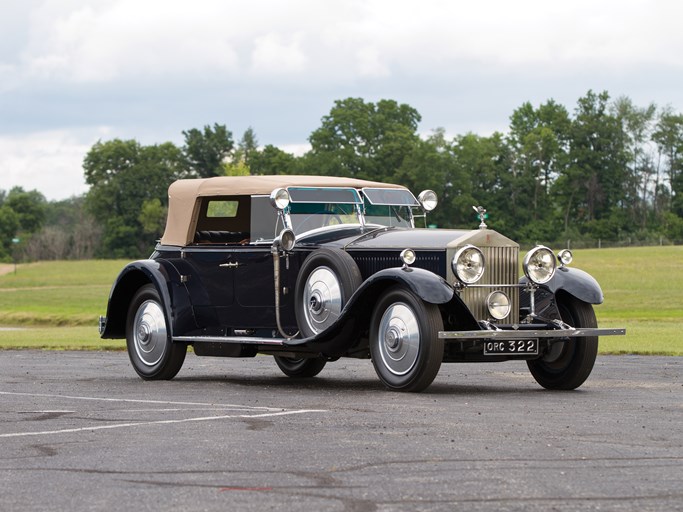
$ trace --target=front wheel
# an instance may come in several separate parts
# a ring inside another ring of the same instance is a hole
[[[139,376],[146,380],[168,380],[173,378],[179,371],[184,361],[187,349],[187,345],[183,343],[173,343],[169,334],[168,324],[158,291],[151,283],[139,289],[133,298],[129,308],[126,324],[126,337],[128,354],[132,364]]]
[[[320,357],[312,358],[294,358],[279,356],[274,356],[275,361],[278,366],[285,375],[295,378],[310,378],[319,374],[326,364],[326,360]]]
[[[557,342],[551,346],[549,351],[542,358],[527,361],[530,372],[538,383],[546,389],[569,390],[575,389],[582,385],[591,373],[597,355],[598,345],[598,336],[575,338],[568,341]],[[570,296],[566,296],[558,300],[558,308],[563,322],[577,328],[592,328],[597,327],[597,322],[592,305]]]
[[[372,361],[377,374],[385,386],[391,390],[416,392],[424,390],[432,383],[440,368],[444,351],[444,341],[438,337],[438,332],[443,330],[443,322],[437,305],[427,303],[407,289],[397,287],[391,289],[376,305],[372,315],[369,341]]]

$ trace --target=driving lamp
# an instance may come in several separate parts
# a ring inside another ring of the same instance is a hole
[[[431,190],[424,190],[418,195],[418,200],[422,206],[425,211],[429,212],[435,209],[438,203],[438,199],[436,193]]]
[[[283,188],[279,188],[272,191],[270,195],[270,201],[273,206],[274,207],[279,210],[283,210],[289,205],[290,201],[290,197],[289,192]]]
[[[405,265],[412,265],[415,261],[416,260],[416,256],[415,252],[411,249],[405,249],[400,253],[400,257],[402,261]]]

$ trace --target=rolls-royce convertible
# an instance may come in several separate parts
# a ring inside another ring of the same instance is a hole
[[[625,329],[598,328],[593,306],[603,302],[603,292],[593,276],[569,266],[573,257],[568,249],[555,254],[545,246],[535,246],[522,257],[523,276],[519,277],[520,244],[485,226],[485,208],[475,207],[480,224],[472,229],[426,229],[426,215],[438,205],[435,193],[426,189],[416,197],[404,186],[347,178],[279,175],[178,180],[170,185],[167,226],[150,259],[132,262],[123,269],[111,288],[106,315],[99,319],[102,338],[125,338],[132,366],[143,379],[172,379],[182,367],[189,344],[197,356],[252,357],[258,354],[270,354],[283,373],[294,378],[314,378],[327,364],[344,357],[370,359],[382,384],[393,391],[422,391],[434,381],[442,363],[523,360],[538,384],[548,389],[575,389],[590,375],[597,353],[599,336],[625,334]]]

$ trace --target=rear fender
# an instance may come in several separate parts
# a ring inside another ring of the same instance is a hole
[[[158,291],[166,317],[169,321],[170,335],[180,331],[184,331],[188,322],[194,324],[189,296],[178,272],[169,262],[152,260],[140,260],[127,264],[116,279],[110,292],[107,309],[106,323],[101,334],[101,338],[125,338],[126,320],[131,301],[138,289],[147,284],[153,284]]]

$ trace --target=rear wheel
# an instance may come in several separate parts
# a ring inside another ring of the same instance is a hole
[[[274,356],[275,362],[284,374],[290,377],[297,378],[310,378],[315,376],[320,373],[326,364],[326,360],[320,357],[314,358],[294,358],[278,356]]]
[[[148,284],[139,289],[135,295],[129,307],[126,324],[126,337],[128,354],[134,368],[140,377],[147,380],[166,380],[171,379],[178,373],[184,361],[187,349],[187,345],[183,343],[173,343],[170,337],[167,320],[159,294],[154,285]]]
[[[546,389],[569,390],[575,389],[582,385],[591,373],[597,355],[598,345],[598,337],[589,337],[573,338],[568,341],[556,342],[544,356],[539,359],[527,361],[530,372],[538,383]],[[597,322],[592,305],[570,296],[566,296],[558,299],[558,307],[562,320],[566,323],[577,328],[592,328],[597,327]]]
[[[398,287],[391,289],[376,305],[372,315],[369,341],[372,360],[376,373],[387,388],[398,391],[421,391],[432,383],[438,372],[443,358],[444,342],[438,336],[438,332],[443,330],[443,322],[437,305],[427,303],[407,289]]]

